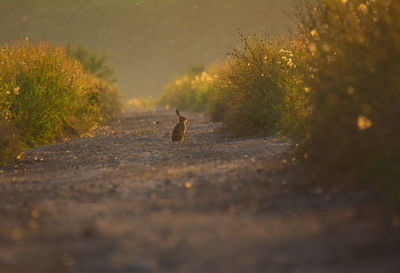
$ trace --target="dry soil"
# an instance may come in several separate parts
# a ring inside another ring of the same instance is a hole
[[[33,272],[41,273],[74,272],[80,273],[133,272],[145,272],[204,273],[209,272],[244,273],[309,273],[316,272],[400,273],[400,213],[395,205],[381,199],[371,190],[332,191],[300,179],[290,152],[290,145],[275,138],[228,138],[219,132],[218,125],[210,122],[201,114],[183,113],[188,119],[187,139],[181,143],[172,143],[169,136],[176,122],[175,112],[162,110],[139,112],[130,109],[106,126],[98,128],[94,134],[26,151],[20,160],[0,169],[0,273]]]

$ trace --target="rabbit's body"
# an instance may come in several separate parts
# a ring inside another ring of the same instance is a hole
[[[176,112],[179,118],[179,121],[174,128],[172,133],[172,137],[171,137],[173,142],[178,141],[182,141],[185,139],[186,129],[186,124],[187,120],[185,117],[181,116],[178,109],[177,108]]]

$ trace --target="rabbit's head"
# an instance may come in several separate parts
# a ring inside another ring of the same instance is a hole
[[[187,119],[185,117],[181,116],[178,109],[176,109],[176,114],[177,114],[179,118],[179,122],[182,123],[187,122]]]

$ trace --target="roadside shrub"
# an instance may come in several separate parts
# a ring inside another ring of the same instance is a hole
[[[299,25],[302,34],[307,41],[306,60],[312,68],[305,81],[310,90],[312,112],[307,120],[298,151],[299,157],[305,158],[305,162],[317,170],[319,174],[335,176],[344,175],[352,179],[372,182],[400,195],[400,119],[400,1],[382,0],[369,1],[361,0],[346,1],[338,0],[323,0],[314,5],[308,4],[306,8],[298,11]]]
[[[72,58],[68,57],[63,47],[56,47],[44,41],[38,44],[33,44],[28,39],[14,44],[6,44],[0,48],[0,121],[2,121],[2,130],[14,125],[22,142],[30,146],[34,146],[46,143],[50,143],[68,136],[77,135],[89,130],[102,118],[110,118],[110,113],[107,107],[100,104],[106,101],[105,97],[113,97],[112,92],[105,81],[94,76],[84,72],[81,64]],[[10,137],[6,135],[2,134],[1,142],[6,143]]]
[[[123,106],[121,94],[119,88],[112,84],[104,80],[99,79],[96,86],[97,92],[97,105],[99,113],[99,120],[104,121],[110,120],[112,118],[121,113]]]
[[[80,46],[76,47],[69,45],[66,48],[67,55],[77,60],[82,66],[85,72],[95,76],[99,79],[97,84],[98,94],[98,104],[101,116],[100,120],[107,120],[115,116],[120,113],[123,106],[121,94],[116,83],[115,71],[106,64],[107,60],[107,57],[93,52]]]
[[[298,130],[306,114],[307,98],[303,82],[304,65],[302,61],[302,55],[303,45],[300,40],[283,38],[272,39],[268,37],[262,38],[256,35],[246,38],[241,35],[244,48],[234,50],[228,54],[229,58],[227,63],[221,67],[214,84],[215,90],[211,99],[211,106],[208,112],[213,121],[222,121],[226,130],[236,136],[249,135],[267,135],[280,132],[289,135],[294,135]]]
[[[169,106],[183,110],[205,111],[208,105],[210,95],[213,91],[213,82],[216,68],[212,67],[206,70],[202,67],[193,67],[185,74],[178,77],[164,87],[160,100],[160,104],[163,106]]]
[[[128,101],[127,104],[130,108],[134,108],[137,111],[148,111],[153,108],[159,105],[160,104],[159,99],[158,99],[151,97],[144,97],[140,98],[133,98]]]
[[[5,119],[0,119],[0,164],[3,164],[11,159],[16,158],[19,152],[23,148],[23,144],[20,139],[18,130],[17,130],[12,122],[4,120]]]
[[[115,83],[117,82],[114,69],[110,68],[107,64],[107,57],[103,55],[100,55],[85,48],[81,46],[74,47],[70,45],[67,45],[66,50],[67,54],[77,60],[82,64],[84,70],[90,74],[94,75],[98,78],[103,79],[110,83]]]

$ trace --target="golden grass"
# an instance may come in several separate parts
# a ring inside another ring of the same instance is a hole
[[[164,87],[159,103],[164,106],[181,109],[182,110],[205,111],[209,103],[210,96],[213,91],[213,84],[216,78],[217,64],[206,69],[202,67],[193,67],[185,74],[178,77]]]
[[[107,82],[85,72],[79,62],[66,54],[64,47],[56,47],[47,42],[41,42],[37,44],[31,43],[28,39],[14,44],[7,44],[0,47],[0,119],[2,123],[3,130],[13,124],[21,138],[21,142],[29,146],[34,146],[53,142],[74,135],[78,135],[91,129],[100,120],[109,118],[115,114],[116,110],[110,110],[110,98],[114,98],[119,95]]]
[[[304,45],[296,38],[289,39],[280,37],[272,38],[255,35],[247,38],[241,35],[243,47],[235,50],[229,54],[229,58],[225,65],[221,67],[215,82],[215,91],[211,97],[211,106],[208,111],[211,118],[217,121],[222,121],[226,129],[234,135],[268,135],[276,133],[291,135],[297,131],[306,113],[307,94],[303,83],[304,67],[301,53]]]

